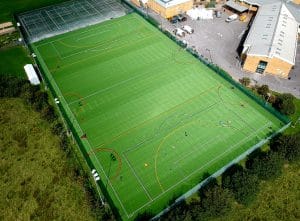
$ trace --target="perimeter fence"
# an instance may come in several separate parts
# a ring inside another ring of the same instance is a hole
[[[114,0],[71,0],[59,4],[53,5],[30,11],[22,13],[17,15],[17,18],[21,25],[21,27],[24,32],[28,42],[32,43],[47,38],[71,31],[105,21],[111,19],[120,17],[125,15],[131,11],[130,7],[125,7],[120,1]]]
[[[186,49],[186,51],[187,51],[204,64],[211,69],[228,82],[240,90],[245,94],[252,99],[266,110],[274,115],[279,119],[285,124],[286,124],[290,123],[290,119],[286,116],[282,114],[271,106],[271,105],[260,97],[244,86],[238,82],[235,81],[227,72],[217,65],[208,61],[206,58],[196,52],[193,48],[186,47],[186,43],[176,38],[176,36],[169,32],[169,31],[161,29],[159,22],[157,21],[147,13],[146,13],[141,10],[137,8],[132,4],[126,0],[120,0],[123,2],[127,5],[132,8],[132,10],[140,15],[151,24],[155,27],[157,28],[169,38],[175,42],[181,47]]]
[[[63,119],[75,140],[81,152],[87,163],[90,170],[90,171],[95,168],[94,164],[93,164],[83,142],[83,139],[79,136],[79,132],[77,128],[76,130],[75,124],[76,120],[71,112],[72,111],[67,109],[68,105],[64,99],[60,99],[60,103],[58,105],[59,110],[62,115]],[[50,73],[47,72],[47,68],[45,64],[42,60],[38,59],[42,57],[39,54],[35,60],[35,61],[39,68],[43,76],[43,78],[53,97],[58,98],[63,98],[63,96],[58,88],[55,87],[56,84]],[[108,192],[105,185],[102,180],[101,178],[100,180],[95,183],[100,187],[102,193],[109,204],[115,217],[117,220],[121,220],[121,217],[118,209],[115,205]],[[29,46],[30,50],[34,52],[33,47]],[[34,53],[38,53],[37,51]]]
[[[286,129],[290,124],[289,118],[283,115],[276,110],[270,105],[251,91],[239,83],[234,80],[228,73],[221,68],[216,65],[211,63],[201,55],[200,55],[192,48],[186,48],[186,46],[183,42],[179,40],[171,33],[165,30],[161,30],[158,22],[153,18],[147,14],[144,13],[125,0],[120,0],[128,6],[135,12],[142,16],[146,20],[155,27],[162,31],[163,33],[180,46],[184,48],[196,58],[215,72],[224,79],[240,90],[249,97],[265,109],[273,114],[285,124],[281,130]],[[71,119],[72,114],[67,110],[68,104],[61,100],[61,102],[58,106],[61,113],[66,123],[73,135],[75,140],[79,147],[90,169],[95,168],[84,146],[83,140],[79,137],[78,130],[76,130],[74,123]],[[43,75],[46,84],[54,97],[62,97],[59,90],[54,88],[55,82],[50,73],[47,73],[47,69],[44,63],[38,59],[34,59]],[[120,220],[121,218],[119,211],[115,205],[108,192],[102,180],[97,182],[103,194],[107,201],[110,205],[112,210],[115,215],[117,220]],[[29,42],[33,42],[50,36],[48,35],[56,35],[60,33],[59,28],[54,31],[50,31],[46,33],[42,32],[37,36],[33,35],[31,36],[29,31],[25,30]],[[195,188],[177,199],[173,205],[160,213],[154,219],[158,218],[181,200],[189,195],[194,191],[202,186],[205,181],[205,179],[202,183],[198,184]],[[252,150],[259,147],[263,142],[265,142],[276,134],[276,132],[267,139],[262,141],[250,149]],[[64,32],[70,31],[72,27],[68,28],[66,24]],[[225,167],[216,172],[215,176],[223,171]],[[82,23],[83,26],[91,25],[92,22],[88,23]],[[130,10],[125,10],[123,15],[131,12]],[[31,46],[29,44],[30,51],[35,52]],[[76,2],[79,0],[73,0],[69,2]],[[83,0],[86,1],[98,1],[96,0]],[[124,4],[118,3],[124,8]],[[250,150],[244,153],[247,154],[251,151]],[[98,19],[97,23],[101,22],[103,19],[100,21]],[[246,155],[242,154],[244,155],[239,157],[245,157]],[[119,18],[122,15],[118,14]],[[72,30],[76,29],[81,27],[77,27]],[[74,26],[77,25],[73,22]],[[18,18],[20,19],[21,14]]]

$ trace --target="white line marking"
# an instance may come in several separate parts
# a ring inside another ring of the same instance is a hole
[[[256,133],[257,132],[253,132],[252,134],[244,138],[237,143],[232,146],[224,152],[205,164],[201,167],[195,170],[187,176],[180,181],[170,187],[160,194],[153,198],[153,202],[154,201],[172,189],[179,184],[183,182],[191,176],[196,173],[200,170],[204,168],[205,167],[209,166],[215,161],[228,152],[232,150],[233,150],[233,148],[245,140],[247,140],[253,137]],[[146,206],[152,202],[148,202],[130,214],[130,217],[134,215],[135,213]],[[260,130],[264,129],[266,126],[265,124]]]
[[[54,23],[58,30],[59,28],[59,27],[56,23],[51,17],[47,10],[45,10],[46,13],[50,19],[53,23],[53,25]]]
[[[48,77],[50,77],[55,86],[57,91],[59,92],[59,95],[58,95],[61,99],[66,105],[63,105],[68,109],[72,116],[71,117],[73,118],[72,122],[77,124],[77,126],[82,134],[83,132],[83,130],[82,129],[70,108],[69,108],[68,104],[65,99],[56,83],[56,82],[53,78],[50,71],[49,70],[47,65],[44,61],[41,55],[39,55],[39,57],[43,62],[45,65],[45,69],[46,67],[48,74],[49,72]],[[96,160],[97,160],[99,166],[108,182],[112,189],[122,208],[127,216],[128,217],[129,217],[127,212],[124,206],[115,190],[105,172],[94,151],[92,151]],[[92,150],[91,146],[88,140],[87,139],[87,144],[88,144],[90,148],[88,149]],[[37,49],[37,53],[39,54],[39,52]]]
[[[119,82],[111,86],[97,91],[86,96],[68,103],[68,105],[72,105],[74,103],[78,102],[83,99],[83,100],[96,95],[103,92],[107,91],[113,88],[117,87],[126,83],[132,80],[136,79],[145,75],[147,75],[151,72],[155,72],[158,69],[162,67],[158,66],[156,68],[152,69],[151,70],[151,71],[146,72],[142,72],[142,74],[138,75],[136,75],[125,80]],[[164,64],[170,63],[168,62]]]
[[[61,61],[62,59],[61,54],[60,53],[57,49],[55,45],[52,43],[51,44],[52,46],[56,52],[60,59]]]
[[[135,171],[134,172],[134,167],[133,169],[130,163],[129,164],[127,157],[123,154],[122,154],[124,157],[126,162],[129,166],[132,171],[132,172],[142,187],[147,195],[151,202],[153,201],[152,198],[147,190],[140,179],[137,175]]]

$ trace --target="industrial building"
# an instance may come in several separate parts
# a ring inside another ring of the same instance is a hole
[[[243,69],[250,72],[259,73],[263,74],[264,73],[272,74],[280,77],[287,78],[291,70],[295,64],[295,60],[297,47],[298,31],[298,24],[295,18],[283,2],[275,2],[277,3],[265,4],[259,7],[257,14],[254,20],[247,37],[243,45],[242,60],[243,58]]]

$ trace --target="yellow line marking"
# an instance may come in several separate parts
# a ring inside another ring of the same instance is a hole
[[[60,70],[66,67],[68,67],[75,64],[80,63],[82,62],[90,59],[93,58],[100,56],[102,56],[107,53],[110,52],[121,49],[122,48],[129,46],[134,45],[139,42],[144,41],[146,38],[155,37],[153,36],[157,37],[155,35],[151,34],[146,37],[142,38],[143,39],[133,41],[133,43],[129,44],[125,44],[121,46],[115,48],[111,48],[109,51],[109,49],[105,49],[104,53],[97,53],[93,56],[88,56],[84,59],[81,59],[71,63],[69,63],[61,67]],[[50,69],[51,73],[53,69]]]
[[[193,121],[192,121],[185,124],[181,126],[176,128],[164,137],[162,141],[160,143],[156,151],[155,156],[154,166],[156,179],[162,191],[164,192],[164,189],[162,185],[158,176],[157,167],[157,158],[159,154],[159,152],[162,146],[169,137],[179,130],[191,124],[197,123],[195,122],[200,120],[198,119]]]
[[[119,155],[117,151],[111,148],[95,148],[93,149],[89,151],[88,150],[88,155],[91,156],[92,152],[97,158],[96,153],[99,152],[109,152],[113,154],[115,154],[116,159],[118,162],[118,167],[115,173],[115,175],[110,178],[110,180],[114,180],[115,179],[119,176],[122,169],[122,159],[120,155]]]
[[[112,143],[118,139],[137,129],[158,118],[165,114],[177,109],[182,106],[191,102],[197,98],[214,89],[221,87],[221,85],[217,85],[209,88],[207,90],[203,91],[199,94],[198,94],[191,98],[169,109],[168,110],[157,115],[152,118],[145,121],[140,124],[129,129],[123,132],[112,138],[109,142],[100,144],[99,147],[106,146]]]
[[[72,48],[76,48],[80,49],[83,48],[94,47],[106,44],[109,44],[114,41],[124,37],[125,37],[129,36],[127,35],[133,33],[138,32],[145,29],[142,24],[140,26],[135,29],[134,29],[128,33],[121,34],[110,39],[105,41],[106,40],[97,43],[91,44],[82,45],[81,43],[79,47],[78,43],[73,45],[74,44],[65,43],[65,42],[61,40],[59,40],[55,41],[67,47]],[[71,39],[69,40],[73,41],[76,39]],[[114,30],[111,30],[111,32],[114,32]]]

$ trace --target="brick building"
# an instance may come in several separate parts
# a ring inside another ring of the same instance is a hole
[[[276,2],[277,3],[266,4],[259,7],[257,14],[254,20],[247,37],[243,45],[242,60],[243,58],[243,69],[250,72],[272,74],[280,77],[287,78],[290,71],[295,64],[295,60],[297,47],[298,27],[298,24],[296,20],[284,3]]]
[[[171,18],[172,16],[180,14],[192,9],[194,1],[192,0],[131,0],[135,5],[140,6],[148,7],[150,8],[158,14],[165,18]]]

